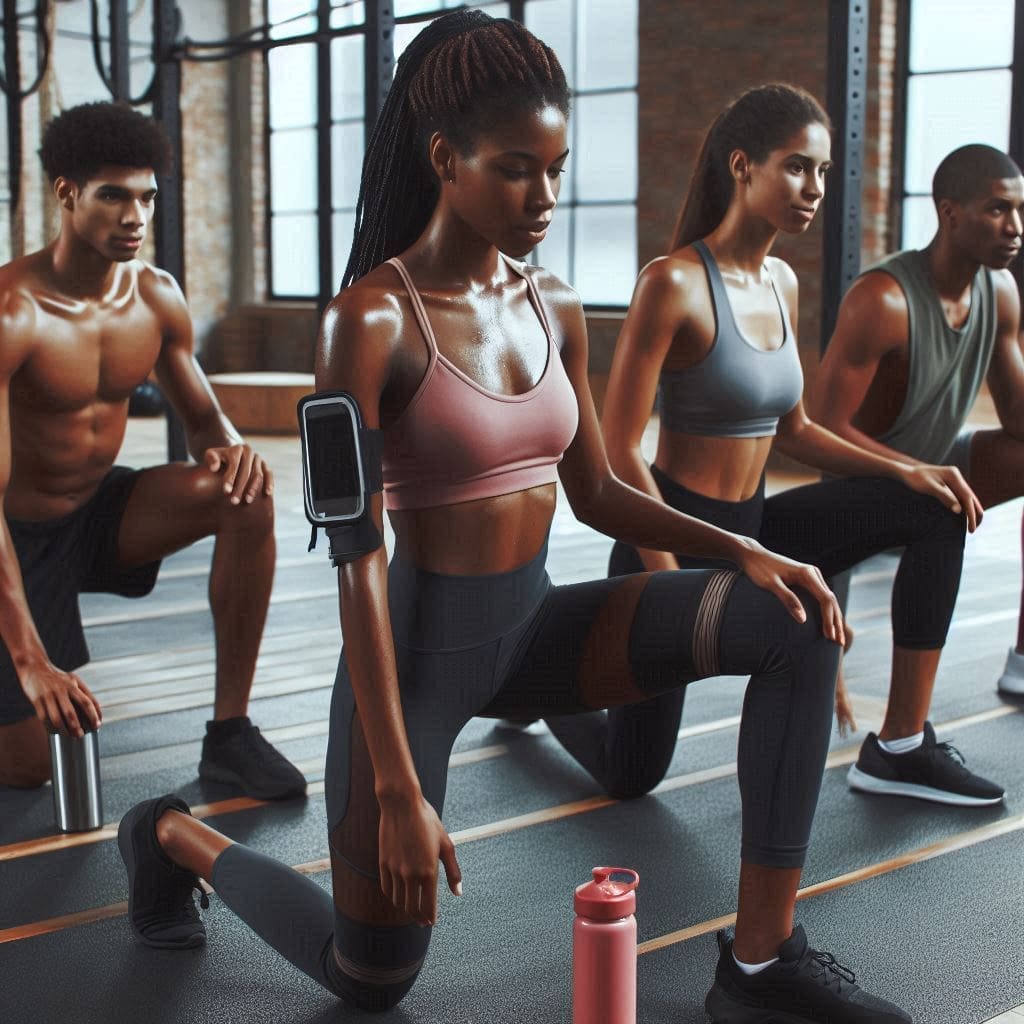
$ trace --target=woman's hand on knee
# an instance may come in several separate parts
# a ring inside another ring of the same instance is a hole
[[[740,568],[754,584],[774,594],[782,603],[796,621],[803,623],[807,617],[803,603],[794,588],[801,588],[818,604],[821,614],[823,635],[842,646],[845,642],[843,615],[836,598],[827,585],[819,569],[815,566],[802,563],[771,552],[755,542],[746,549]]]
[[[419,796],[410,802],[387,800],[381,802],[379,834],[379,866],[382,892],[393,904],[422,926],[436,925],[438,862],[443,863],[449,887],[454,895],[461,895],[461,873],[452,842],[433,808],[425,798]]]

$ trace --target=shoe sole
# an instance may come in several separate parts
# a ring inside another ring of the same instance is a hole
[[[283,791],[258,791],[248,787],[241,776],[237,773],[231,770],[201,762],[198,771],[199,778],[205,781],[234,786],[242,790],[245,795],[253,799],[268,800],[281,800],[306,795],[306,783]]]
[[[999,695],[1013,699],[1020,699],[1024,698],[1024,680],[1017,676],[1009,677],[1004,675],[997,681],[997,692]]]
[[[851,765],[847,777],[848,786],[852,789],[876,795],[891,795],[908,797],[955,806],[989,806],[1003,802],[1004,794],[996,797],[975,797],[916,784],[879,779],[860,770],[856,765]]]
[[[714,1024],[814,1024],[814,1018],[777,1011],[767,1011],[763,1008],[746,1005],[731,998],[716,986],[708,994],[705,1000],[705,1011]]]
[[[133,909],[133,888],[136,859],[136,850],[132,834],[140,812],[132,816],[131,811],[122,818],[119,826],[117,839],[120,855],[126,867],[128,878],[128,920],[133,933],[139,942],[152,948],[179,949],[196,948],[205,944],[206,936],[204,932],[198,932],[183,941],[163,941],[150,938],[142,934],[136,927],[132,919]]]

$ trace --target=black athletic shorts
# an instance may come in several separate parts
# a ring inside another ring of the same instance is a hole
[[[153,590],[161,562],[157,561],[130,570],[118,566],[117,543],[123,513],[141,471],[115,466],[110,470],[91,499],[71,514],[53,520],[29,521],[6,519],[18,559],[29,607],[38,632],[52,664],[68,672],[88,662],[89,658],[77,597],[81,592],[101,592],[139,598]],[[22,690],[6,646],[0,640],[0,726],[31,718],[36,712]]]

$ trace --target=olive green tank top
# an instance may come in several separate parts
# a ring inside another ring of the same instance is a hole
[[[907,391],[903,406],[892,427],[876,440],[929,464],[943,464],[973,405],[988,369],[996,337],[997,315],[992,274],[988,268],[980,267],[972,285],[969,316],[961,328],[950,327],[929,274],[924,251],[908,250],[891,255],[868,270],[886,272],[896,280],[906,297],[909,315],[909,361]]]

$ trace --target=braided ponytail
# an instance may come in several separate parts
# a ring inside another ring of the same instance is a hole
[[[477,10],[457,10],[432,22],[413,39],[398,61],[395,77],[370,139],[364,159],[357,205],[353,243],[341,287],[346,287],[386,260],[409,247],[424,230],[436,206],[440,189],[425,146],[436,130],[464,154],[471,152],[474,140],[496,122],[522,111],[554,103],[568,116],[569,90],[556,54],[516,21],[495,19]]]

